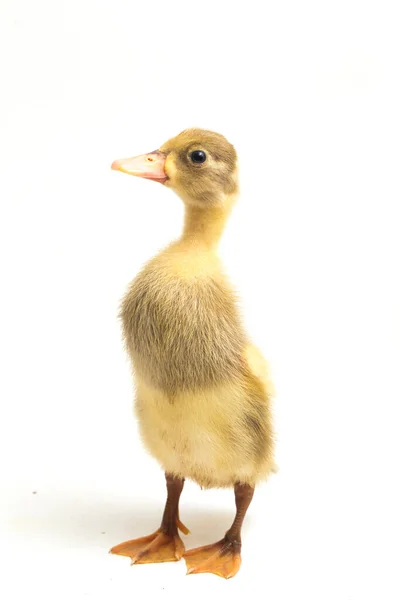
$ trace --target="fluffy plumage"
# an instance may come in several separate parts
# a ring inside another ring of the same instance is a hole
[[[191,478],[203,487],[217,487],[232,486],[238,482],[252,485],[268,476],[273,467],[273,441],[270,410],[271,387],[268,378],[267,366],[259,353],[251,344],[242,326],[234,292],[223,272],[217,253],[218,242],[238,191],[236,168],[237,157],[233,146],[221,135],[202,130],[193,129],[185,131],[159,148],[166,156],[165,169],[168,179],[165,185],[174,189],[186,205],[185,223],[182,237],[148,262],[130,286],[121,306],[121,317],[126,347],[132,362],[136,386],[135,406],[141,433],[145,446],[167,472],[178,477]],[[190,152],[199,149],[206,151],[207,161],[199,166],[190,162]]]

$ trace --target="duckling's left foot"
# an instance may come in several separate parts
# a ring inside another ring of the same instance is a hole
[[[240,542],[231,541],[225,537],[224,539],[214,544],[197,548],[186,552],[184,556],[188,569],[186,574],[208,573],[212,573],[221,577],[228,579],[234,576],[239,570],[241,563],[240,549],[241,545]]]
[[[231,527],[222,540],[214,544],[194,549],[183,554],[188,568],[187,574],[204,573],[212,573],[227,579],[233,577],[239,571],[241,563],[241,558],[240,554],[241,546],[241,529],[245,515],[253,497],[254,492],[254,488],[247,484],[236,483],[234,487],[236,507],[237,509],[235,518]]]

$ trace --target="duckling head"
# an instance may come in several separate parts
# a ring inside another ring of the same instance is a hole
[[[225,137],[217,133],[201,129],[187,129],[165,143],[157,150],[150,153],[131,158],[114,161],[111,168],[133,175],[159,182],[172,189],[181,197],[185,204],[199,207],[218,206],[231,203],[232,199],[237,195],[238,188],[237,177],[237,155],[233,145],[228,142]]]

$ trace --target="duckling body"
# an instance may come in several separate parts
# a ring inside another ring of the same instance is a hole
[[[254,362],[255,351],[249,344],[238,313],[235,295],[223,272],[216,253],[193,242],[182,241],[172,245],[149,262],[132,284],[122,304],[121,316],[126,344],[134,369],[136,384],[136,413],[144,445],[166,471],[179,477],[192,479],[203,487],[232,487],[236,481],[253,485],[267,476],[272,465],[272,441],[269,411],[269,391],[266,373],[260,373],[260,358]]]
[[[213,132],[193,129],[186,130],[152,153],[112,163],[114,169],[157,181],[174,190],[185,203],[185,221],[182,236],[148,262],[132,283],[122,303],[120,314],[126,348],[132,363],[135,382],[135,409],[143,442],[165,471],[168,494],[161,526],[154,534],[114,546],[112,553],[130,557],[136,563],[178,560],[184,555],[190,573],[210,572],[228,578],[236,574],[240,567],[241,527],[257,483],[265,479],[274,468],[270,400],[272,389],[266,364],[260,353],[250,342],[241,322],[235,293],[223,271],[217,252],[219,240],[238,193],[235,149],[224,137]],[[179,500],[186,477],[205,487],[234,487],[237,512],[232,526],[220,542],[186,552],[178,531],[189,532],[179,519]]]

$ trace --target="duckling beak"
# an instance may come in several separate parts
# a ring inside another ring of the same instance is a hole
[[[131,158],[117,160],[112,163],[111,168],[128,174],[164,183],[168,178],[165,171],[165,165],[166,155],[160,151],[156,151]]]

